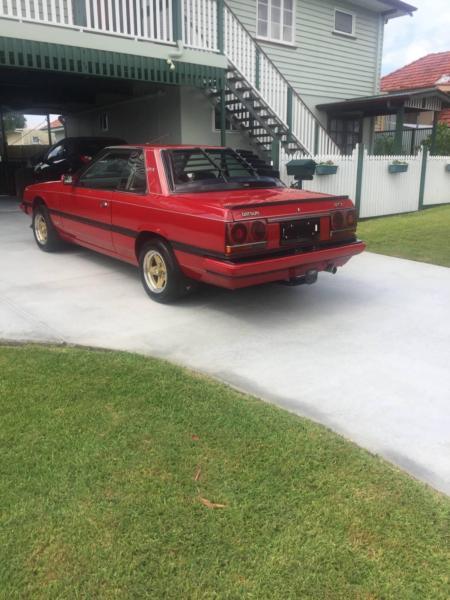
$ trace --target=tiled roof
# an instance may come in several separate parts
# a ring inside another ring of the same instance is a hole
[[[448,85],[450,80],[450,51],[427,55],[387,75],[381,79],[381,91],[386,92],[411,89],[431,88],[440,85]]]
[[[63,126],[63,125],[59,119],[56,119],[50,122],[50,129],[62,128]]]

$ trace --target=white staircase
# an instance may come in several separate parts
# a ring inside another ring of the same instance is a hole
[[[322,154],[329,155],[340,154],[340,150],[318,120],[263,50],[226,4],[224,10],[224,53],[229,63],[226,88],[226,102],[227,116],[234,125],[247,133],[258,152],[264,154],[269,153],[273,142],[277,140],[288,154],[301,152],[306,155]],[[212,89],[208,94],[213,103],[220,104],[220,92]]]

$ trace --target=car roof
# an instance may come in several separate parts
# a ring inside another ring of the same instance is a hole
[[[166,149],[171,150],[185,150],[201,148],[206,149],[223,149],[223,146],[216,146],[203,144],[189,145],[175,145],[167,144],[163,145],[157,144],[146,143],[144,144],[123,144],[107,146],[113,148],[120,148],[125,149],[130,148],[137,149],[135,148],[146,149],[155,149],[162,150]]]

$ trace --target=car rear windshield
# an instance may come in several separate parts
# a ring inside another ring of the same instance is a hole
[[[237,189],[253,187],[279,187],[283,185],[278,178],[276,173],[271,166],[265,164],[260,160],[255,161],[229,148],[222,149],[200,148],[164,150],[163,154],[165,165],[170,187],[173,191],[182,192],[207,191],[229,189]]]

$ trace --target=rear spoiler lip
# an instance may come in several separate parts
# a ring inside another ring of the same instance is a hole
[[[256,207],[273,206],[279,206],[289,204],[294,204],[308,202],[333,201],[348,200],[350,196],[346,195],[342,195],[338,196],[332,196],[310,197],[294,199],[290,200],[270,201],[263,201],[255,203],[235,204],[237,205],[230,204],[224,205],[224,208],[229,210],[246,209],[251,209]]]

